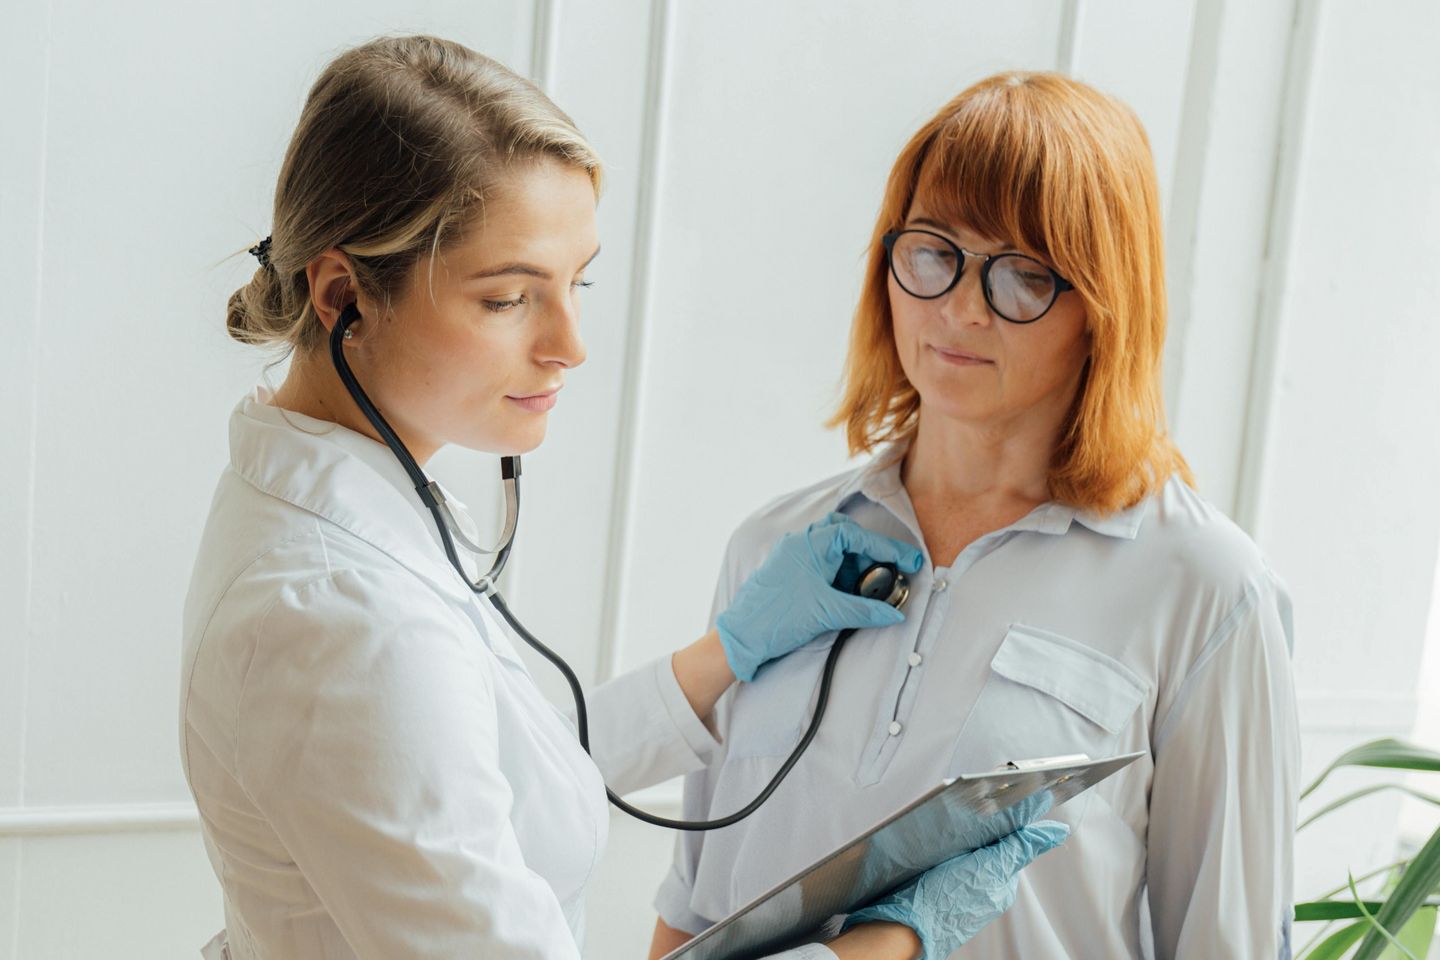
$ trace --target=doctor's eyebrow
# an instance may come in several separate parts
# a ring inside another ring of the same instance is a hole
[[[465,281],[489,278],[498,276],[515,275],[531,276],[545,280],[550,280],[552,276],[550,272],[538,266],[522,262],[509,262],[481,269],[466,276]],[[589,266],[599,254],[601,249],[598,245],[595,250],[580,268],[582,270]]]

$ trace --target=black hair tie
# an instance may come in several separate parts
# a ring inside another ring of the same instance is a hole
[[[272,243],[272,237],[268,236],[247,251],[256,258],[262,268],[270,266],[270,250]]]

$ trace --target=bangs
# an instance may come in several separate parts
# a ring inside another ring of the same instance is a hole
[[[920,203],[940,223],[964,226],[992,241],[1004,243],[1031,255],[1050,261],[1046,167],[1047,151],[1040,124],[1029,116],[1018,87],[1002,87],[973,98],[932,134],[916,177],[910,208]]]

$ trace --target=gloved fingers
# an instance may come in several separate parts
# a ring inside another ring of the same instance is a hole
[[[833,581],[844,555],[832,558],[834,536],[832,531],[835,527],[854,522],[842,514],[832,512],[820,520],[814,521],[806,527],[802,535],[808,551],[813,570]],[[785,539],[796,535],[788,534]]]
[[[911,886],[918,887],[929,881],[946,888],[959,881],[963,885],[976,883],[976,877],[988,877],[992,883],[998,878],[1007,880],[1014,877],[1035,858],[1059,845],[1069,836],[1070,828],[1065,824],[1055,821],[1040,821],[1021,828],[986,846],[958,855],[931,868],[911,882]],[[902,887],[899,892],[907,891],[910,887]]]
[[[1029,825],[1023,830],[1038,844],[1034,855],[1038,857],[1044,853],[1061,845],[1068,839],[1071,833],[1070,826],[1060,821],[1048,820],[1042,820]]]
[[[1025,798],[1011,808],[1011,822],[1017,824],[1025,824],[1037,821],[1051,810],[1054,805],[1054,793],[1049,789],[1044,789]]]
[[[858,554],[872,562],[893,563],[904,573],[913,574],[923,566],[923,554],[914,546],[867,529],[841,515],[831,514],[844,522],[836,522],[828,529],[832,538],[827,552],[837,568],[845,553]]]
[[[904,622],[905,616],[900,610],[883,601],[836,592],[836,596],[828,599],[825,605],[826,615],[831,622],[825,624],[831,630],[875,628],[887,627]]]
[[[1024,826],[984,849],[1005,869],[1017,873],[1036,858],[1062,844],[1070,834],[1070,828],[1064,823],[1046,820]]]

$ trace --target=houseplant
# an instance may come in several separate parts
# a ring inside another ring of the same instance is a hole
[[[1348,956],[1353,960],[1425,959],[1433,939],[1437,917],[1437,896],[1440,892],[1440,829],[1436,830],[1414,855],[1348,880],[1317,900],[1296,904],[1296,923],[1325,923],[1298,956],[1303,960],[1335,960]],[[1440,772],[1440,753],[1392,739],[1383,739],[1362,744],[1339,756],[1301,795],[1302,805],[1334,771],[1347,767]],[[1440,798],[1401,783],[1387,782],[1366,786],[1325,804],[1300,822],[1300,831],[1351,802],[1384,791],[1395,789],[1440,807]],[[1360,885],[1368,883],[1378,886],[1377,894],[1361,896]]]

